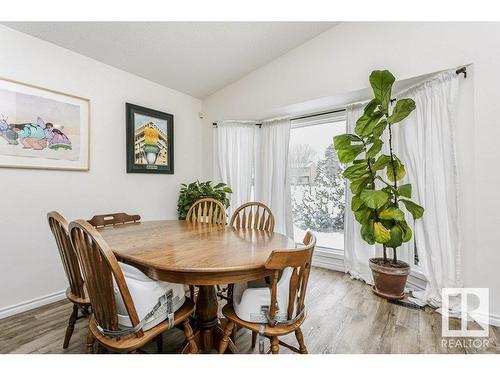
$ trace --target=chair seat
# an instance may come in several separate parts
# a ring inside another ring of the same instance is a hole
[[[98,329],[93,315],[92,315],[89,322],[89,329],[98,342],[107,348],[117,352],[128,352],[133,351],[143,346],[147,343],[153,340],[156,336],[169,329],[168,324],[165,320],[151,329],[144,331],[144,335],[140,337],[133,335],[125,337],[121,337],[120,339],[112,338],[102,335]],[[182,306],[175,312],[174,319],[174,326],[179,324],[189,318],[193,312],[195,307],[194,303],[188,298],[186,298]]]
[[[84,285],[84,290],[86,297],[82,298],[82,297],[77,296],[72,292],[70,287],[67,288],[66,293],[67,298],[73,303],[82,306],[90,306],[90,300],[86,291],[86,289]]]
[[[173,292],[173,312],[177,311],[183,304],[186,298],[185,294],[184,285],[154,280],[150,278],[138,269],[130,265],[124,263],[118,262],[124,276],[140,321],[150,312],[157,303],[159,298],[170,290]],[[118,288],[115,284],[114,288],[119,327],[132,327],[132,324]],[[159,312],[147,320],[143,328],[146,331],[159,324],[166,319],[166,315]]]
[[[233,302],[234,310],[238,317],[244,321],[256,323],[267,323],[267,317],[261,310],[263,306],[269,306],[271,299],[271,291],[270,286],[265,279],[259,279],[257,280],[235,284],[233,288]],[[277,286],[278,288],[278,310],[276,316],[279,319],[286,320],[289,294],[289,283],[292,272],[291,268],[286,268],[283,272]]]
[[[304,314],[294,322],[288,325],[279,325],[271,326],[267,323],[266,325],[264,333],[265,336],[278,336],[285,335],[294,331],[300,327],[304,320],[306,316],[305,312]],[[256,323],[243,320],[239,318],[234,309],[232,305],[229,303],[224,306],[222,310],[222,314],[228,319],[234,322],[237,326],[246,328],[250,330],[258,333],[261,323]]]

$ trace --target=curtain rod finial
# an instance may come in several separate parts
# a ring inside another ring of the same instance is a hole
[[[464,74],[464,78],[467,78],[467,67],[463,66],[465,67],[462,67],[456,70],[456,73],[457,75],[462,73]]]

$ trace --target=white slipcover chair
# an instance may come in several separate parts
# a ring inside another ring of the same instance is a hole
[[[236,315],[241,319],[249,322],[258,323],[268,323],[265,313],[261,309],[270,305],[271,297],[271,288],[264,278],[253,281],[238,283],[234,285],[233,294],[233,305]],[[277,295],[278,309],[276,316],[278,320],[287,320],[287,311],[289,299],[289,284],[293,269],[289,267],[284,269],[277,285]]]
[[[185,302],[185,292],[184,285],[153,280],[138,269],[130,265],[124,263],[118,262],[124,276],[139,318],[142,321],[147,314],[152,311],[154,306],[158,303],[158,299],[172,288],[173,295],[172,298],[173,312],[177,311]],[[130,328],[132,325],[120,292],[115,282],[114,285],[114,292],[117,310],[118,321],[120,328]],[[167,318],[166,314],[159,311],[146,320],[143,331],[149,330],[159,324]]]

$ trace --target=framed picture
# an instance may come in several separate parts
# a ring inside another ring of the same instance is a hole
[[[173,115],[128,103],[126,103],[126,107],[127,145],[126,149],[127,155],[127,173],[155,173],[174,174],[174,151],[173,128],[174,122]]]
[[[85,171],[89,169],[89,137],[90,101],[84,98],[15,81],[0,78],[0,167],[75,170]]]

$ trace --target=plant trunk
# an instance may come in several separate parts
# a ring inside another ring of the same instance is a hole
[[[383,257],[384,263],[387,263],[387,250],[386,245],[383,245]]]
[[[396,248],[392,248],[393,250],[393,264],[397,264],[397,255]]]

